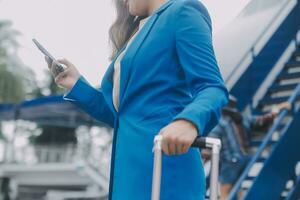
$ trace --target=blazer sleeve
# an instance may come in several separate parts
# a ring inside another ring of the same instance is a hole
[[[101,88],[97,88],[97,89],[90,85],[86,79],[81,75],[74,85],[67,93],[63,95],[63,99],[72,103],[76,105],[82,109],[92,117],[109,125],[112,127],[114,126],[114,116],[107,104],[102,91]]]
[[[182,68],[193,99],[182,111],[175,116],[173,120],[180,119],[185,119],[191,121],[196,127],[199,135],[204,136],[208,134],[218,123],[221,115],[221,108],[228,103],[229,93],[221,76],[215,56],[212,41],[212,30],[210,17],[206,9],[200,1],[196,0],[185,0],[178,10],[175,21],[175,32],[176,50],[180,64]]]

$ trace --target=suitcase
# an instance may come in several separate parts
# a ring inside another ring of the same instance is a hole
[[[192,147],[197,148],[208,148],[212,150],[211,162],[210,185],[210,192],[209,199],[212,200],[217,200],[218,198],[218,184],[219,162],[219,155],[221,147],[221,143],[220,139],[208,137],[197,137],[194,142],[193,141]],[[153,147],[154,155],[154,163],[153,170],[152,185],[152,189],[151,200],[160,200],[160,186],[161,182],[162,160],[162,149],[161,145],[162,139],[162,135],[157,135],[154,139],[154,149]]]

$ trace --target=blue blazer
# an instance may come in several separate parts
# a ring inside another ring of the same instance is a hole
[[[114,132],[111,162],[109,200],[149,200],[151,195],[153,156],[152,150],[154,137],[162,127],[179,118],[188,120],[195,124],[199,135],[204,136],[217,124],[220,118],[221,109],[228,101],[228,92],[225,86],[216,61],[212,44],[212,33],[211,20],[207,10],[199,0],[168,0],[155,11],[144,25],[129,47],[121,62],[119,112],[116,112],[112,102],[112,91],[114,64],[116,57],[109,66],[101,82],[101,88],[93,88],[82,75],[72,88],[63,98],[74,103],[95,118],[110,125],[114,128]],[[161,200],[203,200],[205,193],[205,176],[199,150],[190,148],[187,153],[177,156],[163,156],[163,165],[161,189]]]

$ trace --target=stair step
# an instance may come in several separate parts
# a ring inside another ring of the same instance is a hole
[[[279,80],[284,80],[289,79],[300,78],[300,72],[288,73],[290,72],[283,71],[278,77]]]
[[[280,196],[283,189],[288,186],[286,181],[290,180],[291,174],[295,173],[295,164],[299,161],[298,157],[294,156],[286,156],[295,154],[295,150],[299,147],[298,141],[300,137],[297,131],[299,127],[299,116],[295,113],[294,119],[287,123],[287,127],[284,134],[281,134],[280,141],[276,144],[276,148],[272,148],[267,152],[268,156],[267,160],[264,164],[262,169],[257,177],[253,183],[251,188],[245,196],[245,199],[279,199]],[[261,190],[262,186],[264,187],[264,191],[272,191],[272,193],[266,192],[266,195],[261,196],[257,191]],[[276,176],[272,176],[272,173],[280,173],[280,178],[276,178]],[[284,167],[287,170],[280,170]],[[284,158],[284,164],[282,161],[283,156]],[[273,185],[274,181],[276,184]]]
[[[277,83],[275,84],[270,87],[268,93],[269,91],[269,95],[270,94],[278,92],[291,90],[295,89],[298,84],[296,83],[282,85],[282,84]]]
[[[293,57],[294,59],[298,57],[300,57],[300,49],[296,50],[293,54]]]
[[[254,180],[256,176],[249,176],[244,180],[253,181]]]
[[[263,106],[267,105],[276,104],[284,102],[288,100],[289,96],[284,96],[286,97],[266,97],[261,100],[260,99],[259,105],[260,107]],[[296,99],[296,100],[300,100],[300,95],[298,95]]]
[[[287,62],[284,68],[284,69],[288,69],[293,68],[300,67],[300,61],[291,61]]]

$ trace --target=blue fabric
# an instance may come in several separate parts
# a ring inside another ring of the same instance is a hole
[[[230,117],[228,116],[222,116],[218,125],[214,127],[210,133],[208,135],[209,137],[213,137],[218,138],[222,141],[222,148],[220,154],[220,162],[222,166],[222,163],[232,162],[233,160],[237,160],[243,157],[243,153],[240,145],[235,133],[236,130],[234,129],[233,124],[234,123]]]
[[[148,20],[129,47],[121,62],[119,113],[114,109],[112,102],[112,87],[113,67],[116,57],[109,66],[101,82],[100,88],[93,88],[86,81],[82,75],[68,94],[64,95],[64,99],[72,101],[94,117],[111,125],[114,129],[114,133],[111,166],[109,200],[150,200],[151,190],[153,159],[152,149],[154,136],[158,133],[160,129],[176,119],[183,119],[190,120],[197,127],[199,135],[205,136],[218,122],[221,112],[221,107],[228,103],[228,92],[225,86],[216,61],[212,44],[212,33],[210,17],[205,7],[197,0],[169,0],[159,7]],[[205,176],[203,166],[198,149],[190,149],[187,153],[179,156],[169,156],[163,155],[163,171],[161,187],[161,200],[204,200],[205,188]]]
[[[238,179],[247,165],[248,162],[251,158],[251,156],[244,156],[243,159],[230,162],[225,162],[221,163],[221,166],[220,171],[219,180],[221,184],[230,184],[234,185],[235,183]]]
[[[228,116],[223,115],[221,118],[218,125],[214,127],[208,135],[209,137],[213,137],[221,139],[222,143],[222,148],[220,154],[220,168],[219,179],[222,184],[234,184],[241,174],[243,170],[251,157],[251,156],[243,153],[239,142],[235,132],[236,130],[233,126],[233,120]],[[250,135],[252,123],[253,125],[256,120],[256,116],[243,113],[243,124],[246,130]]]

